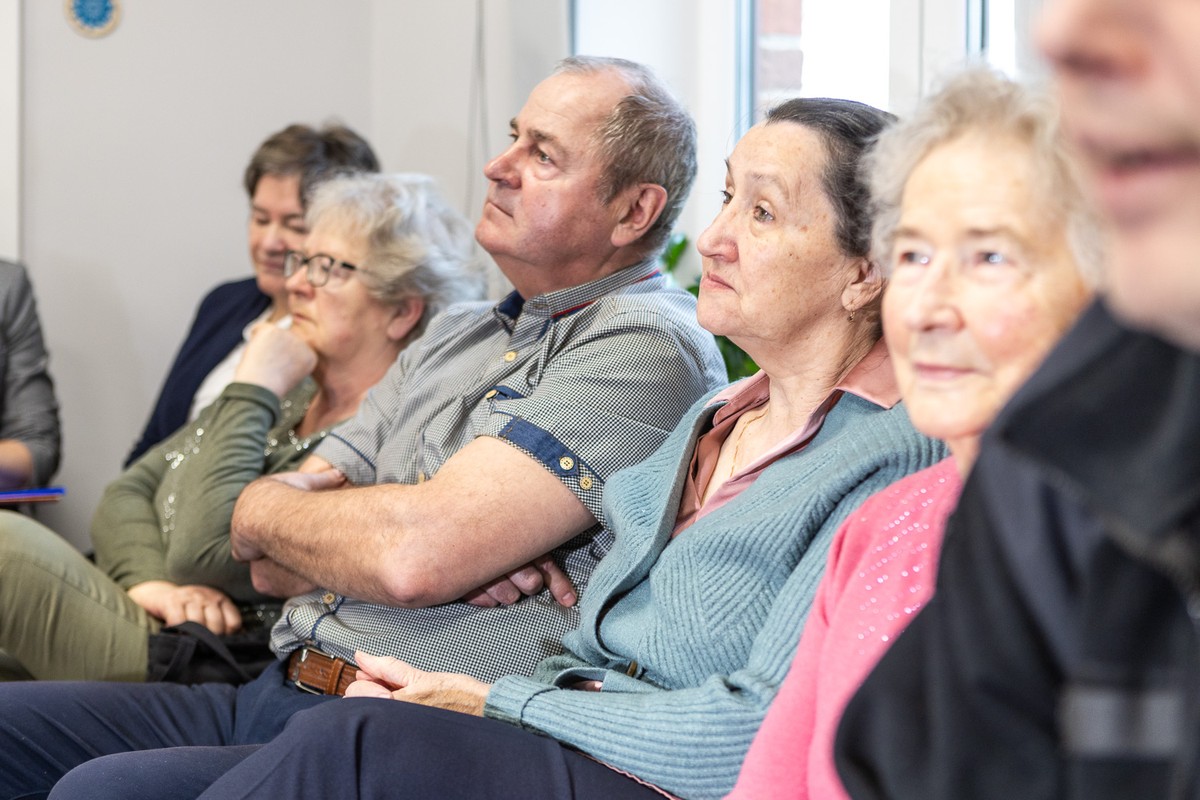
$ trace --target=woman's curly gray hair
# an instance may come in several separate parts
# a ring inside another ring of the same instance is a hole
[[[873,213],[872,256],[888,272],[905,186],[916,167],[936,147],[969,134],[980,134],[997,140],[1010,139],[1026,145],[1042,185],[1037,193],[1046,210],[1059,216],[1066,226],[1068,243],[1082,278],[1094,288],[1100,283],[1105,263],[1104,239],[1099,222],[1083,190],[1075,162],[1060,131],[1059,109],[1053,95],[1043,88],[1021,84],[985,67],[971,67],[951,76],[939,91],[922,101],[914,113],[886,130],[862,164],[871,188]]]
[[[381,174],[359,173],[333,178],[318,186],[308,207],[307,222],[310,230],[326,225],[336,226],[348,236],[365,239],[368,256],[358,265],[363,271],[362,278],[370,293],[383,302],[397,305],[412,297],[424,298],[425,311],[408,339],[419,337],[430,319],[453,302],[479,299],[483,292],[483,276],[474,255],[473,228],[463,216],[444,201],[431,177],[418,174]]]

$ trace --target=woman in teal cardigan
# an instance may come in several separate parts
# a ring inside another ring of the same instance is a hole
[[[742,345],[764,371],[697,404],[656,454],[610,479],[603,502],[616,542],[597,568],[581,600],[581,627],[564,638],[565,654],[544,661],[532,677],[506,676],[489,686],[467,676],[418,671],[397,660],[357,654],[358,676],[346,696],[377,699],[325,703],[295,715],[285,731],[211,786],[203,797],[440,797],[602,798],[721,797],[732,787],[742,758],[787,669],[836,527],[871,493],[942,458],[942,447],[914,432],[902,409],[879,329],[878,302],[883,279],[870,258],[866,192],[855,172],[859,157],[889,119],[883,112],[849,101],[811,99],[785,102],[743,138],[729,158],[723,208],[697,244],[705,260],[697,311],[702,325]]]
[[[232,382],[199,416],[142,456],[106,489],[90,528],[96,551],[94,565],[58,535],[26,517],[0,511],[0,649],[8,653],[0,678],[75,679],[139,681],[148,679],[149,636],[166,624],[196,621],[218,634],[236,631],[277,599],[259,594],[251,584],[248,568],[232,559],[228,535],[233,506],[243,486],[262,475],[295,468],[331,426],[353,415],[365,394],[387,371],[407,342],[419,335],[428,319],[449,302],[476,297],[480,282],[469,268],[472,250],[469,224],[440,198],[428,177],[364,174],[323,183],[310,204],[307,254],[292,250],[286,263],[288,300],[295,321],[289,331],[264,323],[255,329]],[[262,652],[269,658],[264,629]]]

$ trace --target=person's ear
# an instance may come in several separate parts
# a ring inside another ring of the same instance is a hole
[[[876,263],[868,258],[862,257],[853,259],[847,264],[850,272],[850,280],[842,294],[842,304],[846,311],[852,315],[858,310],[871,304],[881,294],[884,284],[882,271]]]
[[[623,213],[612,233],[611,242],[614,247],[621,248],[635,243],[647,233],[661,214],[667,202],[667,193],[664,187],[650,183],[644,183],[631,187],[621,194],[612,202],[621,204],[620,208]]]
[[[404,341],[420,321],[425,309],[425,302],[423,298],[414,296],[407,298],[395,308],[393,315],[386,328],[387,336],[393,341]]]

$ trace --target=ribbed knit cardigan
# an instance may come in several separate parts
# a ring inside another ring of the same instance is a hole
[[[943,446],[920,435],[911,426],[901,404],[889,410],[847,393],[836,404],[807,448],[774,463],[735,500],[700,519],[672,541],[670,537],[695,442],[717,407],[697,403],[659,450],[644,462],[614,475],[606,488],[604,506],[616,538],[612,549],[599,564],[581,600],[581,627],[564,638],[567,653],[542,662],[533,677],[504,677],[489,692],[484,715],[542,732],[683,798],[720,798],[733,787],[742,759],[790,663],[826,561],[827,548],[839,524],[873,492],[944,457]],[[604,681],[600,693],[563,688],[585,679]]]

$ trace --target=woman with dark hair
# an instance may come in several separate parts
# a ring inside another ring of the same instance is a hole
[[[250,202],[248,229],[249,250],[255,277],[218,285],[201,301],[194,319],[166,377],[145,428],[125,461],[126,467],[216,399],[232,378],[254,323],[269,322],[287,327],[287,293],[283,274],[285,253],[302,245],[307,234],[305,210],[314,188],[320,181],[338,173],[355,171],[378,172],[380,165],[368,142],[346,126],[331,124],[318,129],[302,124],[293,124],[267,138],[255,151],[242,179]]]
[[[880,271],[868,256],[870,222],[857,162],[891,117],[865,105],[837,100],[795,100],[778,108],[744,137],[729,158],[722,210],[697,243],[704,260],[697,315],[707,329],[730,337],[762,366],[762,372],[698,402],[654,456],[613,476],[605,490],[605,511],[616,540],[580,599],[581,627],[564,637],[565,654],[543,661],[532,677],[504,676],[490,686],[465,675],[422,672],[394,659],[357,654],[358,678],[345,692],[354,702],[327,702],[293,716],[283,733],[214,783],[204,797],[315,797],[352,796],[582,798],[719,797],[731,788],[744,754],[789,663],[834,530],[861,501],[884,485],[937,461],[943,449],[914,431],[902,409],[879,326]],[[113,756],[69,774],[60,788],[84,786],[135,753]],[[171,768],[187,774],[187,752]]]

